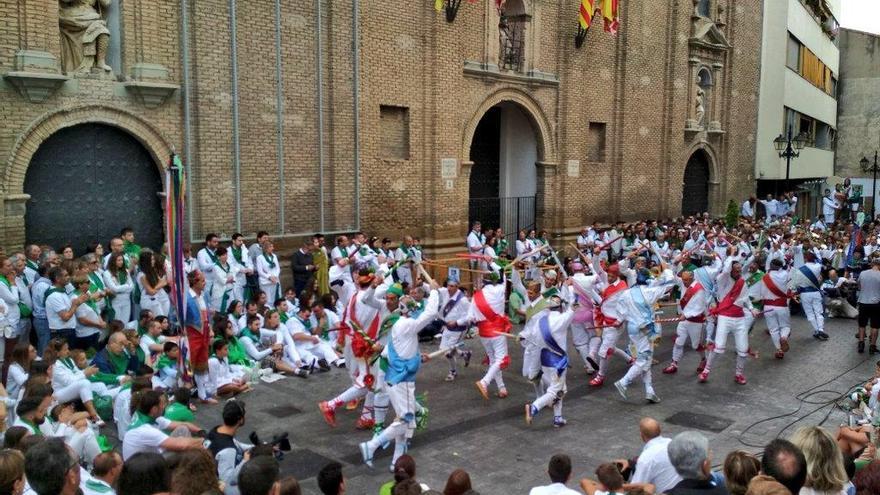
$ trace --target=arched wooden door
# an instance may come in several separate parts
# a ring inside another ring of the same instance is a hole
[[[682,202],[682,215],[691,215],[708,211],[709,205],[709,184],[710,174],[708,158],[704,151],[698,149],[690,158],[685,169]]]

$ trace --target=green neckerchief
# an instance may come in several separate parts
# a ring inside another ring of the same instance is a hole
[[[162,352],[159,356],[156,362],[156,370],[158,371],[170,367],[176,367],[177,361],[172,359],[168,357],[166,353]]]
[[[166,407],[163,416],[171,421],[188,422],[194,421],[194,416],[191,410],[186,406],[178,402],[173,402]]]
[[[228,359],[229,364],[241,365],[250,367],[252,364],[247,355],[246,351],[240,342],[234,337],[227,338],[229,352],[227,360]]]
[[[89,289],[90,292],[93,292],[97,290],[104,290],[105,288],[104,282],[102,281],[100,276],[96,272],[91,272],[88,276],[91,283]]]
[[[759,270],[752,274],[751,274],[747,280],[749,286],[753,286],[754,285],[762,279],[765,274],[766,273],[760,270]]]
[[[140,346],[136,346],[135,353],[139,364],[145,364],[146,362],[146,356],[143,350]]]
[[[212,261],[212,262],[216,263],[218,262],[218,258],[216,254],[210,249],[209,248],[205,248],[205,251],[208,253],[209,257]]]
[[[24,282],[25,286],[29,286],[30,284],[28,277],[27,279],[26,271],[23,271],[20,275]]]
[[[510,296],[508,314],[511,321],[515,323],[522,323],[523,317],[516,311],[522,307],[524,299],[520,293],[515,291],[512,291]]]
[[[310,318],[305,320],[302,319],[298,316],[295,318],[303,325],[305,329],[310,331],[312,327],[311,320]]]
[[[40,428],[34,423],[25,419],[26,418],[20,417],[21,422],[23,423],[32,429],[32,434],[36,436],[42,436],[43,434]]]
[[[2,283],[7,286],[11,291],[11,284],[9,280],[7,279],[5,275],[0,275],[0,283]]]
[[[261,340],[258,336],[253,333],[249,327],[244,327],[241,331],[241,337],[246,337],[250,339],[253,343],[257,343]]]
[[[62,358],[58,359],[58,363],[59,361],[63,366],[72,371],[76,370],[77,369],[75,364],[71,358],[67,357],[68,358]]]
[[[155,419],[138,411],[135,411],[130,424],[127,430],[130,431],[144,425],[155,425]]]
[[[411,247],[405,246],[407,245],[401,244],[400,249],[404,255],[404,260],[411,258]]]
[[[133,255],[139,257],[142,247],[134,243],[124,239],[124,248],[123,250],[125,254]]]
[[[112,493],[112,488],[100,481],[92,479],[88,479],[85,483],[86,487],[91,491],[101,493]]]
[[[278,312],[280,318],[280,322],[283,324],[287,324],[285,323],[289,320],[289,316],[285,313],[287,312]]]
[[[95,313],[99,315],[100,314],[98,310],[96,302],[89,297],[86,301],[85,304],[94,310]],[[75,289],[74,294],[78,296],[81,294],[80,291],[76,290]]]
[[[347,258],[348,256],[348,254],[347,247],[342,247],[340,246],[339,248],[341,255],[342,258]]]
[[[107,353],[111,365],[117,376],[121,375],[125,375],[128,369],[129,365],[129,357],[124,350],[122,354],[118,356],[111,352],[110,352],[108,348]]]
[[[119,284],[126,284],[128,280],[128,275],[126,269],[121,269],[123,270],[118,270],[115,277]]]
[[[51,294],[56,293],[66,294],[65,290],[63,289],[59,289],[53,286],[49,286],[51,287],[45,291],[44,296],[44,306],[46,301]]]
[[[233,246],[232,245],[231,249],[233,256],[237,263],[241,264],[239,265],[244,265],[242,254],[243,249],[240,247],[237,248]]]
[[[391,313],[383,320],[381,324],[375,340],[378,341],[386,335],[390,334],[391,329],[397,321],[401,318],[401,314],[399,310],[395,310],[395,311]]]
[[[225,268],[223,265],[218,259],[215,263],[215,265],[219,267],[223,272],[228,274],[230,269],[229,264],[227,263]]]
[[[276,265],[274,261],[274,257],[270,257],[270,256],[264,253],[263,256],[265,260],[268,264],[270,268],[274,269]]]
[[[500,239],[498,243],[498,250],[499,252],[503,252],[507,251],[509,245],[509,241],[506,239]]]
[[[26,266],[30,268],[35,271],[39,270],[38,269],[38,267],[37,263],[29,259],[26,259]]]

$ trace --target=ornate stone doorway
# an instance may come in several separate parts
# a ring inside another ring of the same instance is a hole
[[[27,243],[48,244],[57,249],[69,242],[77,253],[83,253],[90,242],[99,242],[105,244],[125,226],[135,229],[137,242],[145,247],[160,248],[163,239],[161,190],[162,185],[157,166],[147,149],[133,136],[113,126],[88,123],[61,129],[42,142],[30,161],[24,181],[24,192],[30,196],[25,215],[25,234]]]

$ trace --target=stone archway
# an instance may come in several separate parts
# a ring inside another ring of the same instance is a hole
[[[707,211],[714,215],[719,213],[719,207],[718,202],[720,186],[718,161],[714,151],[708,143],[700,141],[692,146],[686,153],[687,161],[683,169],[682,183],[681,214],[686,215],[698,212]]]
[[[0,184],[0,199],[3,203],[4,215],[0,216],[0,233],[3,240],[0,244],[8,249],[21,249],[25,242],[25,218],[29,196],[24,189],[25,177],[35,154],[44,141],[60,130],[82,124],[103,124],[120,129],[142,145],[151,162],[158,172],[162,173],[173,148],[169,139],[149,123],[137,115],[120,109],[104,105],[84,105],[47,113],[39,117],[21,133],[12,148],[3,172],[3,180]]]

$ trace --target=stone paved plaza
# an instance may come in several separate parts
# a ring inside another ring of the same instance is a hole
[[[873,373],[873,362],[880,358],[855,353],[854,320],[830,320],[826,328],[832,339],[824,343],[812,339],[809,324],[801,317],[794,317],[790,352],[783,361],[775,360],[762,318],[756,324],[752,334],[752,346],[760,352],[759,360],[750,360],[745,371],[750,383],[743,387],[733,383],[733,352],[724,354],[707,384],[699,384],[693,371],[698,361],[695,354],[686,354],[677,376],[662,375],[661,370],[671,356],[672,326],[666,324],[657,356],[662,365],[654,367],[654,384],[662,403],[647,406],[639,383],[631,386],[629,402],[622,401],[610,382],[622,376],[625,364],[618,360],[611,362],[610,379],[602,389],[589,388],[586,377],[577,367],[570,370],[565,408],[568,425],[560,430],[552,428],[552,414],[544,409],[530,428],[523,421],[523,403],[532,399],[533,387],[519,376],[521,351],[511,346],[513,363],[504,377],[511,397],[484,402],[473,385],[486,368],[480,365],[482,350],[478,340],[468,341],[476,355],[470,368],[461,370],[455,384],[443,383],[447,365],[444,358],[424,364],[417,381],[417,393],[427,393],[430,416],[428,428],[416,434],[409,453],[416,458],[419,480],[441,491],[449,472],[460,467],[470,472],[475,489],[484,495],[527,493],[530,487],[546,483],[546,462],[553,453],[564,452],[572,456],[575,480],[590,475],[602,461],[635,455],[640,447],[637,420],[646,415],[662,420],[667,436],[689,428],[698,428],[711,439],[715,465],[732,449],[755,451],[792,422],[816,409],[799,424],[823,424],[833,428],[847,419],[843,412],[832,407],[799,402],[798,395],[813,388],[827,391],[805,398],[811,402],[830,401]],[[296,476],[304,484],[304,493],[319,493],[314,477],[324,463],[334,459],[344,463],[349,494],[376,494],[381,484],[389,480],[390,449],[377,455],[375,470],[362,465],[356,444],[369,438],[367,433],[354,431],[355,412],[338,412],[338,428],[328,428],[315,404],[338,393],[348,386],[347,374],[336,370],[307,379],[287,378],[272,384],[261,384],[243,398],[249,407],[245,435],[254,429],[266,437],[275,432],[288,431],[294,448],[282,461],[282,472]],[[208,429],[220,419],[217,406],[201,406],[196,417]],[[758,420],[793,413],[743,431]],[[423,350],[436,350],[436,344],[423,346]],[[782,433],[789,435],[797,424]]]

